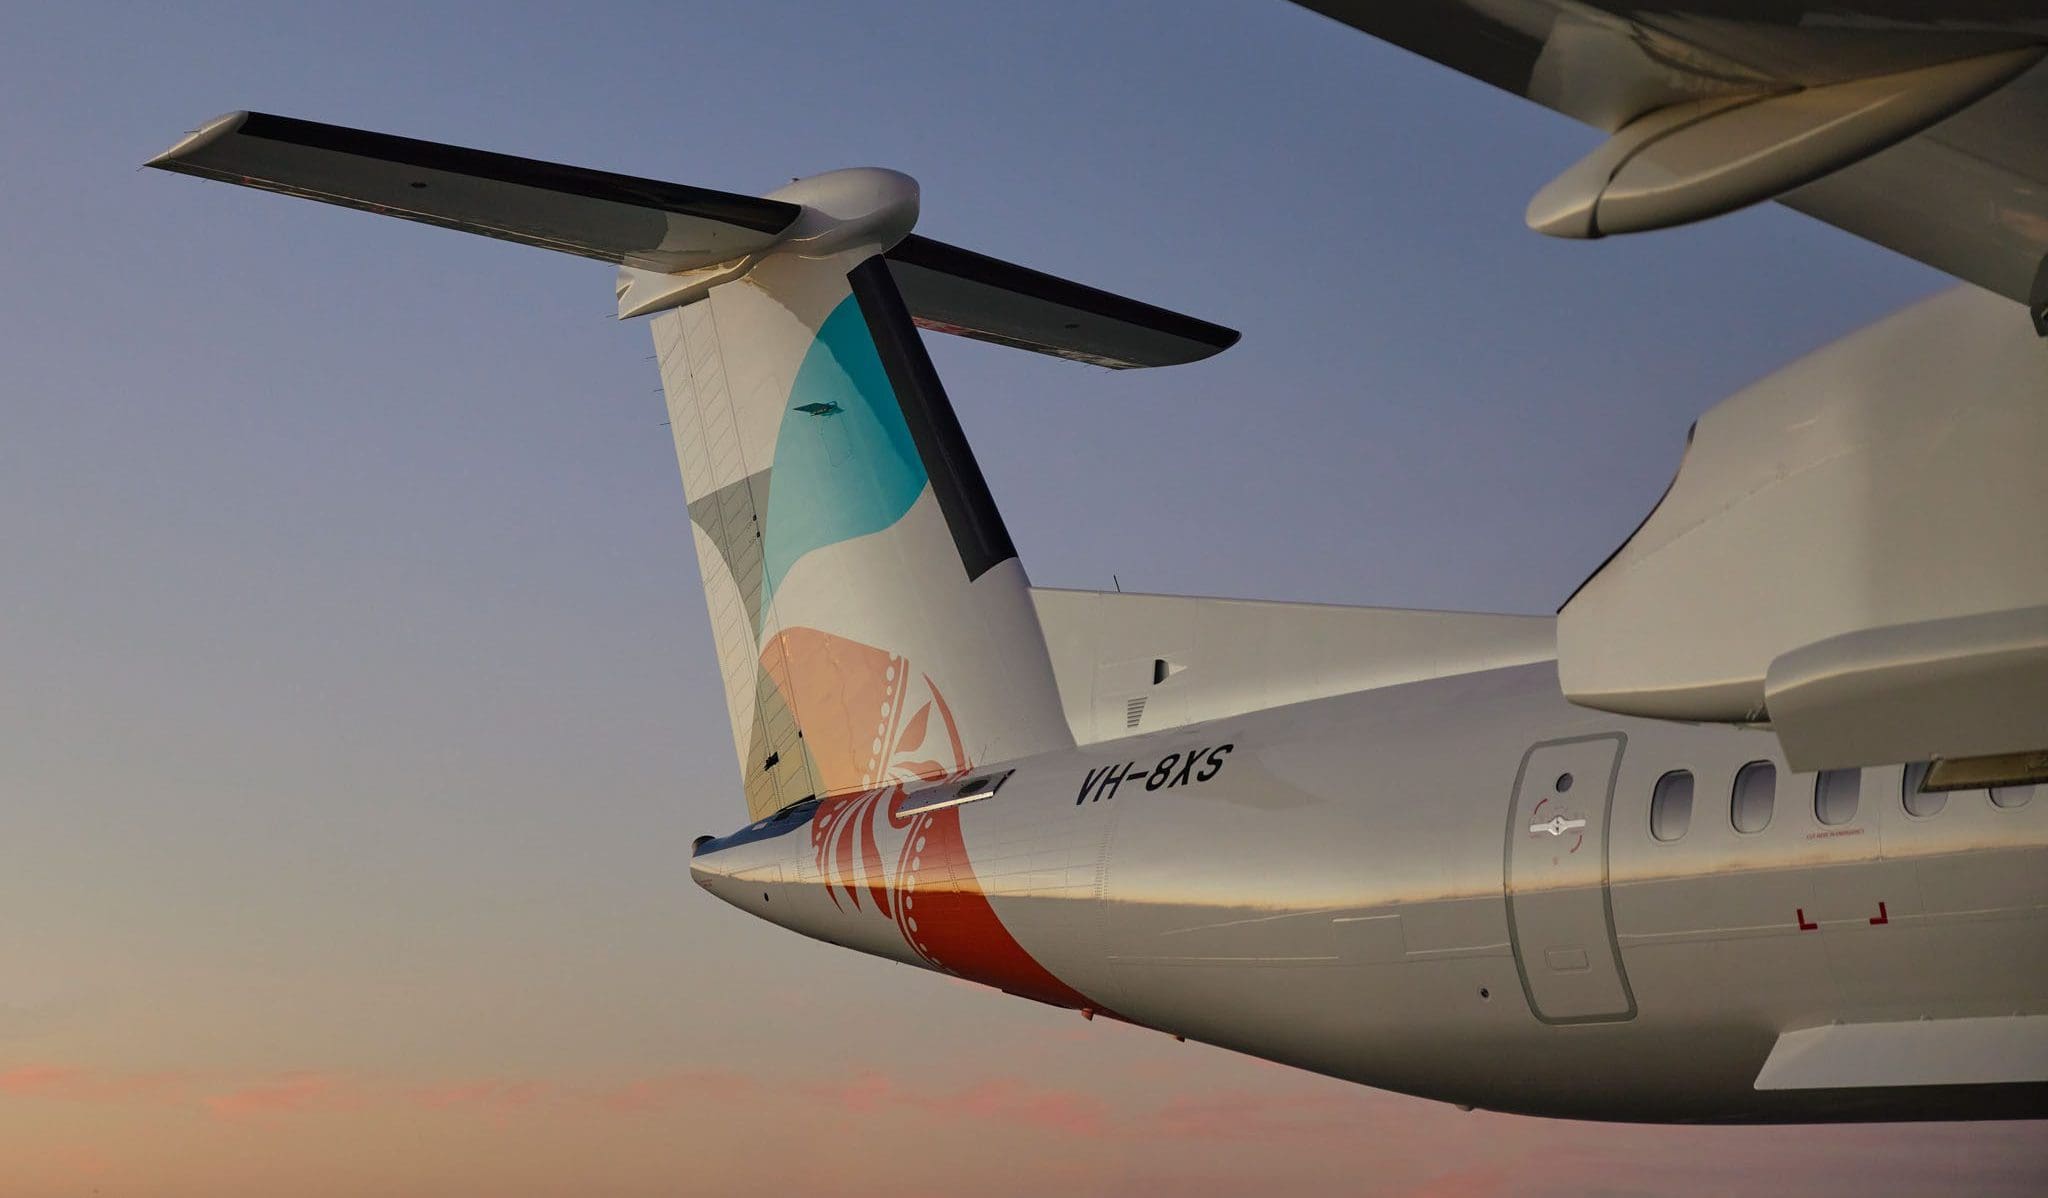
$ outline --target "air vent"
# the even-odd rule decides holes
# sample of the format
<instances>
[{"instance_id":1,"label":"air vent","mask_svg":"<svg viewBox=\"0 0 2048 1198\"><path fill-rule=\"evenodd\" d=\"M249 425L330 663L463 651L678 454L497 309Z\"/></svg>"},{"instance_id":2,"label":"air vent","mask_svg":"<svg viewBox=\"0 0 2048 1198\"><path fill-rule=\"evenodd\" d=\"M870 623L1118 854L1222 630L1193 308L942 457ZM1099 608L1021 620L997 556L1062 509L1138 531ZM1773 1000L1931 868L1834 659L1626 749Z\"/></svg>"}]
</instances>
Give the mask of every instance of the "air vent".
<instances>
[{"instance_id":1,"label":"air vent","mask_svg":"<svg viewBox=\"0 0 2048 1198\"><path fill-rule=\"evenodd\" d=\"M992 797L1015 771L1004 770L991 774L975 775L964 782L944 784L927 788L909 795L903 805L895 810L898 815L910 815L954 807Z\"/></svg>"},{"instance_id":2,"label":"air vent","mask_svg":"<svg viewBox=\"0 0 2048 1198\"><path fill-rule=\"evenodd\" d=\"M1147 701L1146 697L1138 696L1128 700L1126 704L1126 728L1136 728L1140 724Z\"/></svg>"}]
</instances>

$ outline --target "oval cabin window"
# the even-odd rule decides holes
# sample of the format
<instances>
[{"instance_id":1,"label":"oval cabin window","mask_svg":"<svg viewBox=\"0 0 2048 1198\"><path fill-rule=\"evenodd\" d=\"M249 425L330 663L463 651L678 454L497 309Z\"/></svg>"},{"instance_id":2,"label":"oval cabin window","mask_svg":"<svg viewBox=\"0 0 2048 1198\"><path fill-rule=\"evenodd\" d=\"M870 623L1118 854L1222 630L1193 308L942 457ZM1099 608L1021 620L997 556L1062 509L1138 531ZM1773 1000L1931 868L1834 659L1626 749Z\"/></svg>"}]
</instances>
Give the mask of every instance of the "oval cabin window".
<instances>
[{"instance_id":1,"label":"oval cabin window","mask_svg":"<svg viewBox=\"0 0 2048 1198\"><path fill-rule=\"evenodd\" d=\"M1910 815L1917 817L1930 817L1937 814L1945 807L1948 797L1946 792L1934 791L1925 791L1921 789L1929 770L1929 762L1915 762L1907 765L1903 771L1901 783L1901 799L1904 810Z\"/></svg>"},{"instance_id":2,"label":"oval cabin window","mask_svg":"<svg viewBox=\"0 0 2048 1198\"><path fill-rule=\"evenodd\" d=\"M1837 825L1849 822L1856 815L1861 785L1861 769L1850 768L1824 771L1817 775L1815 782L1814 809L1818 821L1825 825Z\"/></svg>"},{"instance_id":3,"label":"oval cabin window","mask_svg":"<svg viewBox=\"0 0 2048 1198\"><path fill-rule=\"evenodd\" d=\"M1694 784L1693 776L1689 771L1676 770L1664 774L1656 783L1651 801L1650 823L1653 836L1660 841L1676 841L1688 831L1691 814Z\"/></svg>"},{"instance_id":4,"label":"oval cabin window","mask_svg":"<svg viewBox=\"0 0 2048 1198\"><path fill-rule=\"evenodd\" d=\"M1754 761L1742 767L1736 776L1731 797L1731 822L1739 833L1759 833L1770 824L1773 812L1776 782L1776 767L1768 761Z\"/></svg>"},{"instance_id":5,"label":"oval cabin window","mask_svg":"<svg viewBox=\"0 0 2048 1198\"><path fill-rule=\"evenodd\" d=\"M1995 787L1990 790L1990 797L1993 804L1999 808L2010 809L2023 806L2031 800L2039 784L2018 785Z\"/></svg>"}]
</instances>

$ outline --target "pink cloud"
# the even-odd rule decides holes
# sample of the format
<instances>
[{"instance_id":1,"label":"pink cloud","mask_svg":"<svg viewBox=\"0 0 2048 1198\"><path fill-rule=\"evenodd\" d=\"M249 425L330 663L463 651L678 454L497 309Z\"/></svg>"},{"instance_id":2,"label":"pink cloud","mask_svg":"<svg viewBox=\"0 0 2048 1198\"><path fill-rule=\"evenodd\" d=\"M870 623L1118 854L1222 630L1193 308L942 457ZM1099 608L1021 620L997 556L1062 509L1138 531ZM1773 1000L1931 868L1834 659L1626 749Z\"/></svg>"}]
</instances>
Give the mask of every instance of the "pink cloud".
<instances>
[{"instance_id":1,"label":"pink cloud","mask_svg":"<svg viewBox=\"0 0 2048 1198\"><path fill-rule=\"evenodd\" d=\"M922 1109L953 1112L967 1116L1059 1130L1078 1135L1098 1136L1106 1130L1107 1106L1098 1098L1084 1092L1035 1087L1007 1077L981 1083L921 1105Z\"/></svg>"},{"instance_id":2,"label":"pink cloud","mask_svg":"<svg viewBox=\"0 0 2048 1198\"><path fill-rule=\"evenodd\" d=\"M1134 1129L1144 1134L1183 1139L1270 1139L1283 1136L1318 1136L1357 1126L1358 1096L1346 1094L1304 1094L1274 1095L1232 1089L1199 1096L1176 1096L1135 1122Z\"/></svg>"},{"instance_id":3,"label":"pink cloud","mask_svg":"<svg viewBox=\"0 0 2048 1198\"><path fill-rule=\"evenodd\" d=\"M1221 1195L1261 1188L1303 1189L1369 1174L1374 1192L1408 1198L1469 1198L1501 1192L1555 1198L1584 1193L1590 1181L1613 1193L1714 1194L1764 1188L1840 1198L1953 1190L1961 1177L1972 1191L2029 1196L2043 1192L2039 1124L1875 1126L1838 1128L1634 1128L1470 1114L1310 1078L1288 1086L1254 1073L1242 1088L1207 1090L1202 1068L1146 1087L1150 1099L1116 1104L1083 1088L1040 1085L1018 1076L965 1076L934 1069L930 1080L843 1065L825 1075L782 1075L775 1084L716 1069L652 1069L617 1077L549 1078L492 1075L413 1078L311 1071L224 1073L122 1070L45 1061L0 1066L0 1103L147 1103L206 1114L264 1132L281 1120L321 1120L342 1112L396 1113L408 1124L486 1118L514 1137L537 1124L572 1119L663 1129L662 1115L739 1108L786 1115L793 1094L809 1118L841 1112L856 1135L882 1121L914 1121L1010 1153L1030 1134L1071 1137L1075 1151L1034 1158L1028 1168L976 1177L986 1192L1037 1193L1062 1178L1086 1189L1106 1152L1123 1176L1147 1178L1126 1190ZM65 1176L108 1167L104 1158L60 1159L61 1143L43 1149ZM895 1188L915 1194L925 1182L914 1176ZM793 1171L812 1167L806 1158L791 1158Z\"/></svg>"},{"instance_id":4,"label":"pink cloud","mask_svg":"<svg viewBox=\"0 0 2048 1198\"><path fill-rule=\"evenodd\" d=\"M947 1088L925 1088L905 1083L882 1071L868 1068L841 1080L804 1086L800 1092L849 1114L866 1116L887 1108L915 1110L936 1119L984 1121L1039 1128L1090 1138L1197 1140L1263 1140L1322 1137L1355 1130L1366 1113L1362 1105L1375 1097L1368 1092L1293 1093L1228 1090L1197 1095L1179 1094L1150 1109L1118 1111L1091 1091L1043 1086L1005 1075Z\"/></svg>"},{"instance_id":5,"label":"pink cloud","mask_svg":"<svg viewBox=\"0 0 2048 1198\"><path fill-rule=\"evenodd\" d=\"M892 1101L898 1094L897 1088L887 1076L876 1070L866 1070L856 1074L852 1080L842 1083L822 1083L809 1088L812 1096L826 1100L851 1113L868 1113Z\"/></svg>"},{"instance_id":6,"label":"pink cloud","mask_svg":"<svg viewBox=\"0 0 2048 1198\"><path fill-rule=\"evenodd\" d=\"M884 1107L908 1108L943 1118L982 1120L1048 1129L1090 1137L1104 1135L1110 1128L1109 1109L1101 1099L1084 1091L1040 1087L1009 1077L990 1078L963 1088L926 1091L903 1086L879 1071L869 1070L855 1075L849 1082L810 1087L809 1093L850 1113L865 1114Z\"/></svg>"},{"instance_id":7,"label":"pink cloud","mask_svg":"<svg viewBox=\"0 0 2048 1198\"><path fill-rule=\"evenodd\" d=\"M537 1108L581 1109L619 1116L664 1112L695 1102L726 1101L750 1088L749 1077L728 1071L673 1069L603 1083L579 1084L555 1080L500 1076L413 1083L308 1070L207 1079L180 1071L118 1071L43 1061L0 1068L0 1098L106 1103L151 1101L202 1109L222 1118L273 1117L334 1109L407 1107L428 1112L481 1111L504 1115Z\"/></svg>"},{"instance_id":8,"label":"pink cloud","mask_svg":"<svg viewBox=\"0 0 2048 1198\"><path fill-rule=\"evenodd\" d=\"M404 1097L415 1104L430 1110L445 1110L453 1108L477 1108L500 1111L517 1111L533 1106L551 1095L552 1087L540 1081L505 1078L490 1078L471 1081L445 1082L406 1090Z\"/></svg>"},{"instance_id":9,"label":"pink cloud","mask_svg":"<svg viewBox=\"0 0 2048 1198\"><path fill-rule=\"evenodd\" d=\"M0 1093L18 1096L46 1097L70 1095L86 1075L86 1071L76 1067L46 1064L30 1064L16 1066L0 1072Z\"/></svg>"},{"instance_id":10,"label":"pink cloud","mask_svg":"<svg viewBox=\"0 0 2048 1198\"><path fill-rule=\"evenodd\" d=\"M203 1101L207 1109L219 1116L230 1117L301 1113L313 1109L332 1107L347 1101L351 1088L335 1076L314 1072L294 1072L240 1087L223 1094L210 1096Z\"/></svg>"},{"instance_id":11,"label":"pink cloud","mask_svg":"<svg viewBox=\"0 0 2048 1198\"><path fill-rule=\"evenodd\" d=\"M1485 1198L1489 1196L1527 1192L1528 1178L1514 1176L1508 1164L1493 1162L1460 1167L1432 1177L1413 1188L1402 1191L1403 1198Z\"/></svg>"},{"instance_id":12,"label":"pink cloud","mask_svg":"<svg viewBox=\"0 0 2048 1198\"><path fill-rule=\"evenodd\" d=\"M94 1103L119 1103L177 1099L190 1081L185 1074L173 1071L139 1072L110 1071L90 1067L45 1063L18 1064L0 1071L0 1095L24 1098L49 1099Z\"/></svg>"},{"instance_id":13,"label":"pink cloud","mask_svg":"<svg viewBox=\"0 0 2048 1198\"><path fill-rule=\"evenodd\" d=\"M715 1070L677 1070L625 1082L593 1092L589 1097L600 1109L619 1114L634 1114L664 1111L692 1101L730 1098L745 1091L752 1083L745 1075Z\"/></svg>"}]
</instances>

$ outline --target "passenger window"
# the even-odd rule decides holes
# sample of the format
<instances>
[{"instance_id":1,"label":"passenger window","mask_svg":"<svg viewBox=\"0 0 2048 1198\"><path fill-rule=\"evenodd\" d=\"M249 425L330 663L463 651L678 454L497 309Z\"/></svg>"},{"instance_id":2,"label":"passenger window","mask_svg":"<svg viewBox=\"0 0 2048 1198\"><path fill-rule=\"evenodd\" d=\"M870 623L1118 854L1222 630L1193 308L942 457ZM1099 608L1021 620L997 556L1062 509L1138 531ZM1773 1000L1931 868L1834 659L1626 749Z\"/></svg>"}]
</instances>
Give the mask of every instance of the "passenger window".
<instances>
[{"instance_id":1,"label":"passenger window","mask_svg":"<svg viewBox=\"0 0 2048 1198\"><path fill-rule=\"evenodd\" d=\"M1934 791L1924 793L1921 789L1931 764L1923 761L1908 764L1902 773L1901 794L1903 808L1910 815L1918 817L1930 817L1936 815L1945 807L1948 797L1946 792Z\"/></svg>"},{"instance_id":2,"label":"passenger window","mask_svg":"<svg viewBox=\"0 0 2048 1198\"><path fill-rule=\"evenodd\" d=\"M1693 774L1684 770L1673 770L1658 779L1653 792L1650 816L1651 832L1658 841L1676 841L1687 833L1691 814L1694 784Z\"/></svg>"},{"instance_id":3,"label":"passenger window","mask_svg":"<svg viewBox=\"0 0 2048 1198\"><path fill-rule=\"evenodd\" d=\"M1775 766L1767 761L1754 761L1743 766L1736 776L1731 797L1731 822L1738 832L1753 833L1762 831L1771 821L1775 796L1776 776Z\"/></svg>"},{"instance_id":4,"label":"passenger window","mask_svg":"<svg viewBox=\"0 0 2048 1198\"><path fill-rule=\"evenodd\" d=\"M1852 820L1856 814L1861 786L1861 769L1850 768L1824 771L1817 775L1815 782L1814 807L1816 817L1823 825L1839 825Z\"/></svg>"},{"instance_id":5,"label":"passenger window","mask_svg":"<svg viewBox=\"0 0 2048 1198\"><path fill-rule=\"evenodd\" d=\"M1995 787L1990 790L1990 797L1993 804L2000 808L2011 809L2023 806L2031 800L2039 784L2018 785Z\"/></svg>"}]
</instances>

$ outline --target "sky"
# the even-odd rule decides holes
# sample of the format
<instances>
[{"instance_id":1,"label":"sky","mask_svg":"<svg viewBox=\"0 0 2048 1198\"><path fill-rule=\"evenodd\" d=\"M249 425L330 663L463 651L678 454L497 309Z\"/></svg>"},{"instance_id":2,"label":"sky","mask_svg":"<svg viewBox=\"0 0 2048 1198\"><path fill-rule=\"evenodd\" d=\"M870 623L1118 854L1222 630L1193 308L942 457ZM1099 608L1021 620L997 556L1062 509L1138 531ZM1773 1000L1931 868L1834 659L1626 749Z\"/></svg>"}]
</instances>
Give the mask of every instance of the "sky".
<instances>
[{"instance_id":1,"label":"sky","mask_svg":"<svg viewBox=\"0 0 2048 1198\"><path fill-rule=\"evenodd\" d=\"M1174 4L16 5L0 22L0 700L0 1195L1243 1193L1476 1194L2041 1193L2048 1153L2032 1124L1753 1129L1636 1128L1464 1113L1049 1009L800 939L720 904L688 883L689 839L743 820L732 749L648 333L616 320L604 265L135 168L207 117L245 107L748 193L841 165L888 165L921 180L924 233L1240 328L1242 344L1200 366L1116 373L938 337L930 348L1036 583L1518 613L1551 611L1639 520L1672 475L1688 423L1719 398L1805 352L1947 284L1935 273L1794 214L1768 208L1649 237L1569 245L1524 230L1525 198L1595 143L1590 131L1282 3Z\"/></svg>"}]
</instances>

